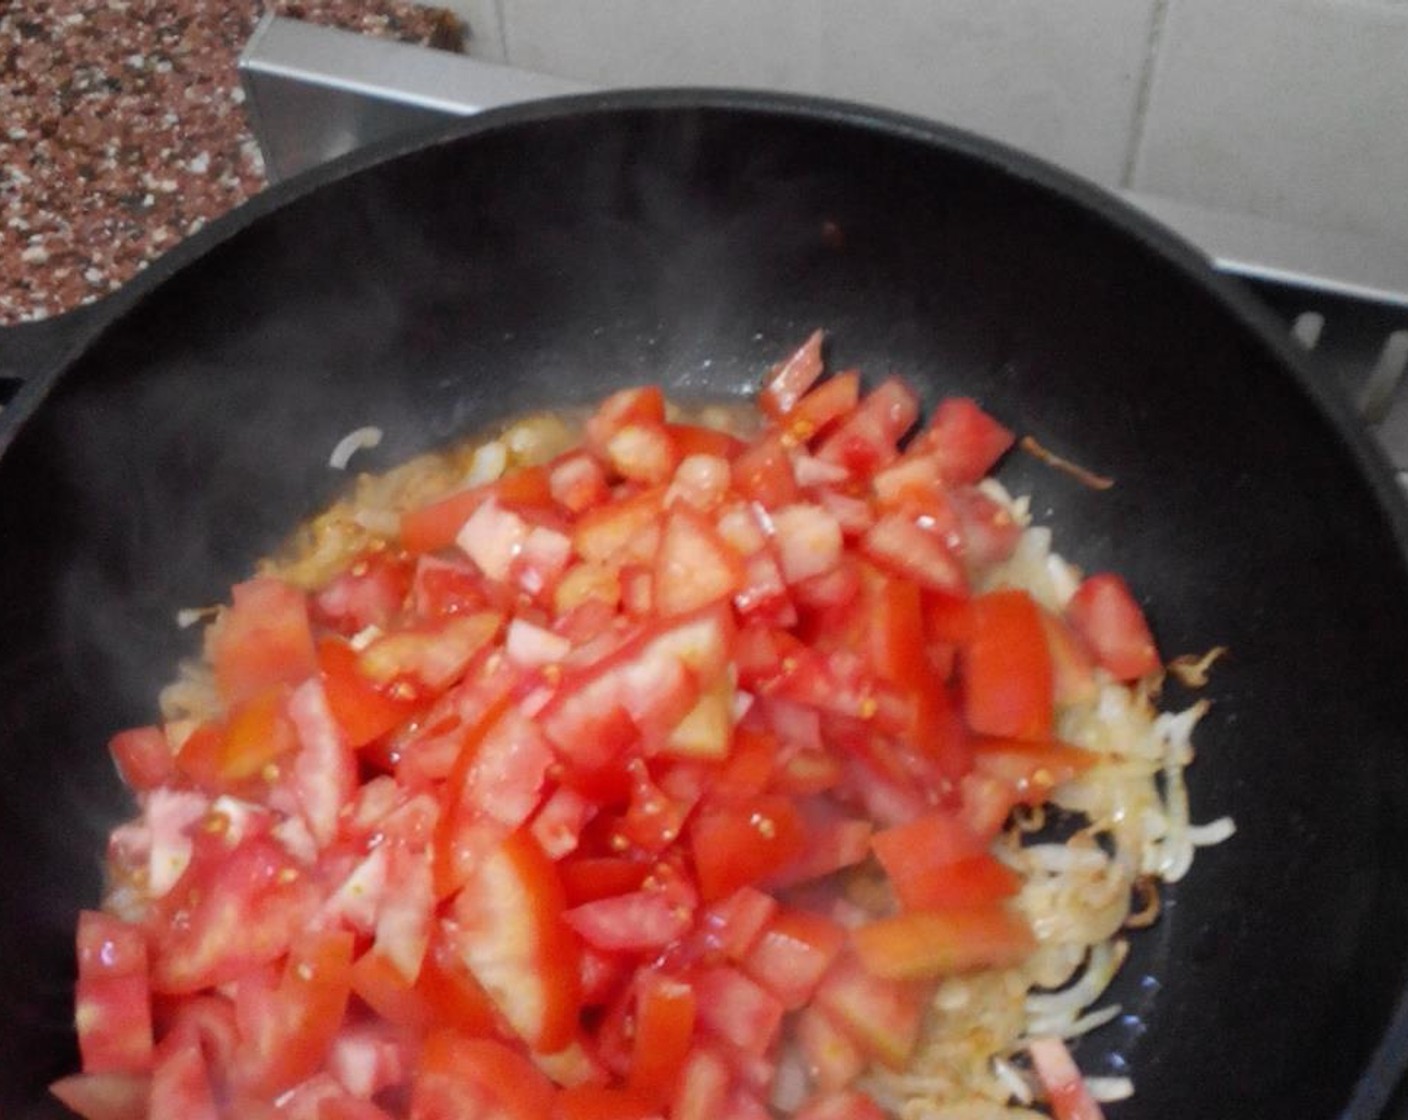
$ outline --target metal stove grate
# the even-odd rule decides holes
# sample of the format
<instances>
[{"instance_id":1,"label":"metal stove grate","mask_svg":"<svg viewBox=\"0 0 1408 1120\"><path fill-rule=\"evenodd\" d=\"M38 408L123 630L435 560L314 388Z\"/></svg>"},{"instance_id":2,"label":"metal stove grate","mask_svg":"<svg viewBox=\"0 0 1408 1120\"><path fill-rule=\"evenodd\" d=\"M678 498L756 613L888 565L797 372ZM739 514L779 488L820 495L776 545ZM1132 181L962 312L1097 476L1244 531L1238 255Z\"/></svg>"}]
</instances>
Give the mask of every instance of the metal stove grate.
<instances>
[{"instance_id":1,"label":"metal stove grate","mask_svg":"<svg viewBox=\"0 0 1408 1120\"><path fill-rule=\"evenodd\" d=\"M1310 352L1316 365L1342 388L1379 441L1404 486L1408 489L1408 307L1389 303L1263 281L1247 281L1252 290L1284 320L1293 336Z\"/></svg>"}]
</instances>

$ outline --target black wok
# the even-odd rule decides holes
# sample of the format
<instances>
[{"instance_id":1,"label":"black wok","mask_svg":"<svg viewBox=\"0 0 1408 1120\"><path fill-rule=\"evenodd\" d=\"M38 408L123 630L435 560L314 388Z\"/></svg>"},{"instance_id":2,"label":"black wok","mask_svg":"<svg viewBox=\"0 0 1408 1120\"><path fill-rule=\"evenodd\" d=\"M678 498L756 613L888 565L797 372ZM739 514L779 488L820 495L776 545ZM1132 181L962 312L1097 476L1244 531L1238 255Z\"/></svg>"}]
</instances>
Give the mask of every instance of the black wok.
<instances>
[{"instance_id":1,"label":"black wok","mask_svg":"<svg viewBox=\"0 0 1408 1120\"><path fill-rule=\"evenodd\" d=\"M98 898L104 832L129 808L103 747L113 729L151 720L156 689L195 640L172 624L177 607L209 603L346 480L326 467L330 449L350 428L376 423L388 437L361 465L374 468L528 406L587 400L620 383L658 379L677 395L746 393L766 364L816 325L829 329L834 364L908 376L930 401L947 392L973 394L1010 425L1119 482L1098 493L1017 454L1001 470L1079 565L1126 572L1168 654L1231 647L1214 677L1191 783L1195 817L1235 816L1236 838L1202 854L1154 929L1138 937L1118 992L1128 1015L1079 1044L1087 1072L1133 1074L1138 1094L1115 1118L1377 1116L1408 1055L1408 827L1408 524L1386 471L1344 410L1320 391L1267 315L1187 247L1101 193L1020 155L948 129L855 108L756 95L654 91L553 102L488 114L385 159L356 158L271 191L158 264L102 314L57 375L28 384L0 424L0 1114L8 1120L54 1115L42 1087L75 1063L68 1023L74 912Z\"/></svg>"}]
</instances>

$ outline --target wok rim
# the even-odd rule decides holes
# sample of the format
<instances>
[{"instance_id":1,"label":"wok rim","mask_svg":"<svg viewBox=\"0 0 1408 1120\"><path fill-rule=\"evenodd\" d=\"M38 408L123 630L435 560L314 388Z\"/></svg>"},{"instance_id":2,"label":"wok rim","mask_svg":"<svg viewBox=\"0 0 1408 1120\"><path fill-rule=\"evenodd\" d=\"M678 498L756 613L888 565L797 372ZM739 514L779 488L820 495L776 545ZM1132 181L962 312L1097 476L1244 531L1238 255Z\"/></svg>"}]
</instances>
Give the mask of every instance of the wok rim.
<instances>
[{"instance_id":1,"label":"wok rim","mask_svg":"<svg viewBox=\"0 0 1408 1120\"><path fill-rule=\"evenodd\" d=\"M8 448L64 376L88 354L99 348L106 334L168 283L175 283L189 266L287 205L329 186L405 157L560 118L646 112L719 111L850 128L956 154L1001 175L1035 187L1093 217L1134 242L1160 264L1207 294L1235 327L1256 344L1287 377L1286 387L1307 399L1354 466L1393 538L1404 589L1408 594L1408 501L1386 458L1327 371L1317 371L1274 314L1236 279L1216 271L1208 257L1184 238L1098 184L1016 147L942 122L852 101L744 88L704 87L647 87L567 95L494 108L366 146L272 185L209 223L149 265L116 292L82 309L74 335L54 364L28 378L0 417L0 470ZM1408 990L1405 986L1341 1113L1342 1120L1380 1118L1408 1068Z\"/></svg>"}]
</instances>

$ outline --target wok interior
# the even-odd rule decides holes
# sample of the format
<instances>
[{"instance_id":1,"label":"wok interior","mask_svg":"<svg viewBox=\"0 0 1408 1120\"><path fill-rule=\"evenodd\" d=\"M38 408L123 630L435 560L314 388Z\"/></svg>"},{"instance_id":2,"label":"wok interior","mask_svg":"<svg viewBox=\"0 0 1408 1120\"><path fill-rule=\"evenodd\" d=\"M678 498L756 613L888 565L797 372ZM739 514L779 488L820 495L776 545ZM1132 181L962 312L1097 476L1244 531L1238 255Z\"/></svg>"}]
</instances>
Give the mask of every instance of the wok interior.
<instances>
[{"instance_id":1,"label":"wok interior","mask_svg":"<svg viewBox=\"0 0 1408 1120\"><path fill-rule=\"evenodd\" d=\"M103 837L128 808L103 746L113 729L153 719L156 690L196 640L173 625L176 608L213 603L271 546L347 482L326 460L348 429L375 423L387 439L357 464L372 469L527 407L588 400L619 384L657 379L678 395L746 393L765 366L817 325L830 331L830 365L905 375L927 398L971 394L1012 427L1118 482L1098 494L1015 453L999 474L1056 533L1057 548L1086 569L1118 568L1142 597L1166 655L1230 646L1206 693L1214 702L1190 777L1195 820L1235 816L1237 837L1200 855L1189 878L1168 893L1160 926L1139 936L1116 994L1130 1015L1081 1042L1076 1053L1087 1073L1131 1073L1138 1097L1112 1115L1331 1117L1349 1101L1401 993L1408 947L1405 729L1408 725L1408 589L1402 552L1347 443L1261 336L1232 313L1186 265L1045 177L968 150L969 142L720 98L703 110L666 98L597 111L519 115L306 193L248 226L148 295L86 354L22 431L0 467L0 747L6 779L0 786L0 1020L6 1024L0 1115L57 1116L42 1087L75 1063L68 1023L74 913L98 898Z\"/></svg>"}]
</instances>

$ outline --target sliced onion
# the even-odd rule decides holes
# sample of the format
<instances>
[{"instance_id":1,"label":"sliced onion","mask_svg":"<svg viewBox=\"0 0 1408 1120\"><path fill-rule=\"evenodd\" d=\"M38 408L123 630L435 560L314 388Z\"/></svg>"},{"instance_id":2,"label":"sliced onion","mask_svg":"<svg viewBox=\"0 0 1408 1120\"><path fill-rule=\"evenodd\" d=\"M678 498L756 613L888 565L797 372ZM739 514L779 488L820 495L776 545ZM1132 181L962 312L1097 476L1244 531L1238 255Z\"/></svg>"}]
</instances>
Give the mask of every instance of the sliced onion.
<instances>
[{"instance_id":1,"label":"sliced onion","mask_svg":"<svg viewBox=\"0 0 1408 1120\"><path fill-rule=\"evenodd\" d=\"M328 466L337 470L345 470L353 455L361 450L374 448L382 442L383 432L379 427L365 426L350 432L341 439L331 453Z\"/></svg>"}]
</instances>

